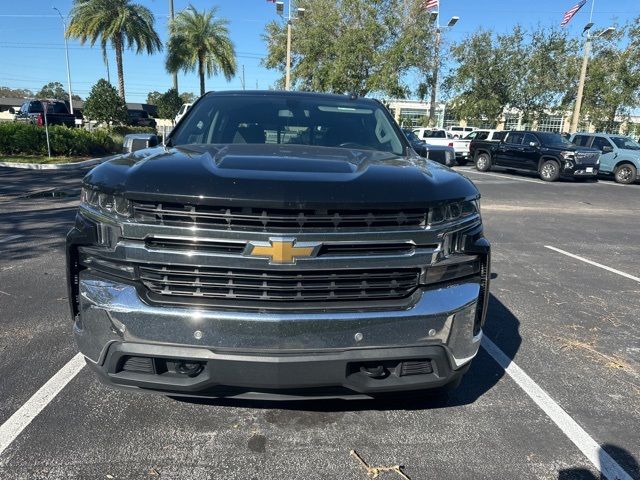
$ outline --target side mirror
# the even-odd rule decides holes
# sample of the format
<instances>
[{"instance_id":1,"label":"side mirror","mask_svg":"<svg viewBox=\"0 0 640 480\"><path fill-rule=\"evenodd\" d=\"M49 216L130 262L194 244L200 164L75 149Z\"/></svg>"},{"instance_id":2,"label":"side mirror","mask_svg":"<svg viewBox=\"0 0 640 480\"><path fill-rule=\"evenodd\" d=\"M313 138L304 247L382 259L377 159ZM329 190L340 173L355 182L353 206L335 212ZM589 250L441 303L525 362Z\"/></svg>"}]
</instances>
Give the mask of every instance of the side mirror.
<instances>
[{"instance_id":1,"label":"side mirror","mask_svg":"<svg viewBox=\"0 0 640 480\"><path fill-rule=\"evenodd\" d=\"M529 142L529 146L534 147L538 147L540 146L539 143L534 141L535 142Z\"/></svg>"},{"instance_id":2,"label":"side mirror","mask_svg":"<svg viewBox=\"0 0 640 480\"><path fill-rule=\"evenodd\" d=\"M129 134L125 135L123 143L123 153L131 153L143 149L154 147L160 143L157 135L153 134Z\"/></svg>"},{"instance_id":3,"label":"side mirror","mask_svg":"<svg viewBox=\"0 0 640 480\"><path fill-rule=\"evenodd\" d=\"M606 145L602 147L602 153L607 154L605 153L610 153L614 151L613 147L608 145Z\"/></svg>"}]
</instances>

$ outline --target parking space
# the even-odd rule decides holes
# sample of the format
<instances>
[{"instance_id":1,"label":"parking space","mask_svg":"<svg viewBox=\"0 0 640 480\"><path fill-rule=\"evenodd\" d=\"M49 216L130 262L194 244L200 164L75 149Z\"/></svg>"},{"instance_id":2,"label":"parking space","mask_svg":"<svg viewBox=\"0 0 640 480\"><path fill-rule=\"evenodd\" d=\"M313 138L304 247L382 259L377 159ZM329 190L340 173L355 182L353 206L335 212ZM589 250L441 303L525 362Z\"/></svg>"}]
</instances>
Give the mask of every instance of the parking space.
<instances>
[{"instance_id":1,"label":"parking space","mask_svg":"<svg viewBox=\"0 0 640 480\"><path fill-rule=\"evenodd\" d=\"M191 402L119 392L104 388L85 366L0 453L0 478L120 478L300 478L365 479L367 474L348 454L354 448L371 466L400 464L411 479L533 478L596 479L622 471L618 478L640 478L640 326L637 314L640 304L640 228L640 185L620 187L610 182L586 183L573 182L545 183L531 177L459 168L480 187L487 236L493 243L493 280L486 335L507 358L507 366L495 361L495 351L482 349L460 387L446 401L412 400L379 403L367 402L280 403L215 401ZM67 309L62 234L71 225L76 198L25 199L13 190L0 203L0 428L75 355ZM2 182L23 182L23 191L34 191L48 182L37 175L36 185L2 171ZM569 253L621 272L607 270L561 252ZM63 181L65 187L77 185L80 173ZM523 382L520 371L534 384Z\"/></svg>"}]
</instances>

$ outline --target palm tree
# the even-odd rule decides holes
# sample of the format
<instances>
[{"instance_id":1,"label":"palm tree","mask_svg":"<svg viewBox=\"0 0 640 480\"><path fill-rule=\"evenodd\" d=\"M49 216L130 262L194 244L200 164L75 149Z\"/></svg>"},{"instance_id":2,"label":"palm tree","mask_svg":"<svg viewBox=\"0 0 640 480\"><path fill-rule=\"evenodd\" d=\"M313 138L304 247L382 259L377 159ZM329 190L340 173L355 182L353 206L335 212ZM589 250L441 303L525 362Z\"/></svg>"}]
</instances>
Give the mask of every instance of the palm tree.
<instances>
[{"instance_id":1,"label":"palm tree","mask_svg":"<svg viewBox=\"0 0 640 480\"><path fill-rule=\"evenodd\" d=\"M217 8L199 12L191 5L187 9L180 12L170 24L170 39L167 46L167 52L166 68L171 73L180 71L189 72L197 69L200 80L200 95L205 94L205 71L208 77L222 72L228 82L235 74L236 68L235 48L229 37L228 23L226 19L216 18Z\"/></svg>"},{"instance_id":2,"label":"palm tree","mask_svg":"<svg viewBox=\"0 0 640 480\"><path fill-rule=\"evenodd\" d=\"M79 39L83 45L88 40L92 47L98 40L104 52L108 43L111 43L115 51L118 80L119 95L125 100L124 76L123 71L123 52L125 48L134 49L138 54L145 51L149 54L162 50L162 44L158 35L154 28L154 17L149 9L141 5L133 3L129 0L74 0L74 4L71 14L71 20L66 32L67 37Z\"/></svg>"}]
</instances>

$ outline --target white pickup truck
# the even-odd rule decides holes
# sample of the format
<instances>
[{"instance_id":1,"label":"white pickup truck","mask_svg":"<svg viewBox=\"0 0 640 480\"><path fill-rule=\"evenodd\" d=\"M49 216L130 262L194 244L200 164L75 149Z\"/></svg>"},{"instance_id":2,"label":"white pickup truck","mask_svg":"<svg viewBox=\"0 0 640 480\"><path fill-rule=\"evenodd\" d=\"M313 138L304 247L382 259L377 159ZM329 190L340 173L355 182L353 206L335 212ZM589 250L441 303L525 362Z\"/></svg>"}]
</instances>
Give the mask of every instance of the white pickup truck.
<instances>
[{"instance_id":1,"label":"white pickup truck","mask_svg":"<svg viewBox=\"0 0 640 480\"><path fill-rule=\"evenodd\" d=\"M413 129L413 131L419 138L421 140L430 145L437 145L453 147L453 137L450 133L443 129L422 127Z\"/></svg>"},{"instance_id":2,"label":"white pickup truck","mask_svg":"<svg viewBox=\"0 0 640 480\"><path fill-rule=\"evenodd\" d=\"M472 140L485 140L489 141L494 140L498 141L503 137L506 132L498 130L475 130L461 139L454 139L452 143L454 148L458 165L466 165L470 161L469 146Z\"/></svg>"}]
</instances>

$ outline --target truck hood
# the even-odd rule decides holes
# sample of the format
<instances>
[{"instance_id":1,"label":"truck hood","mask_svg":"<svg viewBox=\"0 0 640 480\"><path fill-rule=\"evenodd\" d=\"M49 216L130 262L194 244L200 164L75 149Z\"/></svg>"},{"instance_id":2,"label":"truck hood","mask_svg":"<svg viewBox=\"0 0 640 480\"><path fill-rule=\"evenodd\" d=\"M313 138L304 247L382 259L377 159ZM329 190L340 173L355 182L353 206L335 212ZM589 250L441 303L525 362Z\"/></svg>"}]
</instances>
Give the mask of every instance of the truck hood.
<instances>
[{"instance_id":1,"label":"truck hood","mask_svg":"<svg viewBox=\"0 0 640 480\"><path fill-rule=\"evenodd\" d=\"M203 204L284 207L292 208L329 206L347 208L369 207L392 208L411 206L422 207L457 200L477 198L480 194L472 182L465 177L439 164L414 156L403 157L383 152L297 145L249 145L199 146L163 147L142 150L117 157L94 168L84 179L84 183L109 193L119 193L130 199L147 199L192 202Z\"/></svg>"},{"instance_id":2,"label":"truck hood","mask_svg":"<svg viewBox=\"0 0 640 480\"><path fill-rule=\"evenodd\" d=\"M577 146L572 144L570 145L545 145L542 147L549 150L562 151L580 152L591 153L599 153L601 152L597 149L589 147Z\"/></svg>"}]
</instances>

